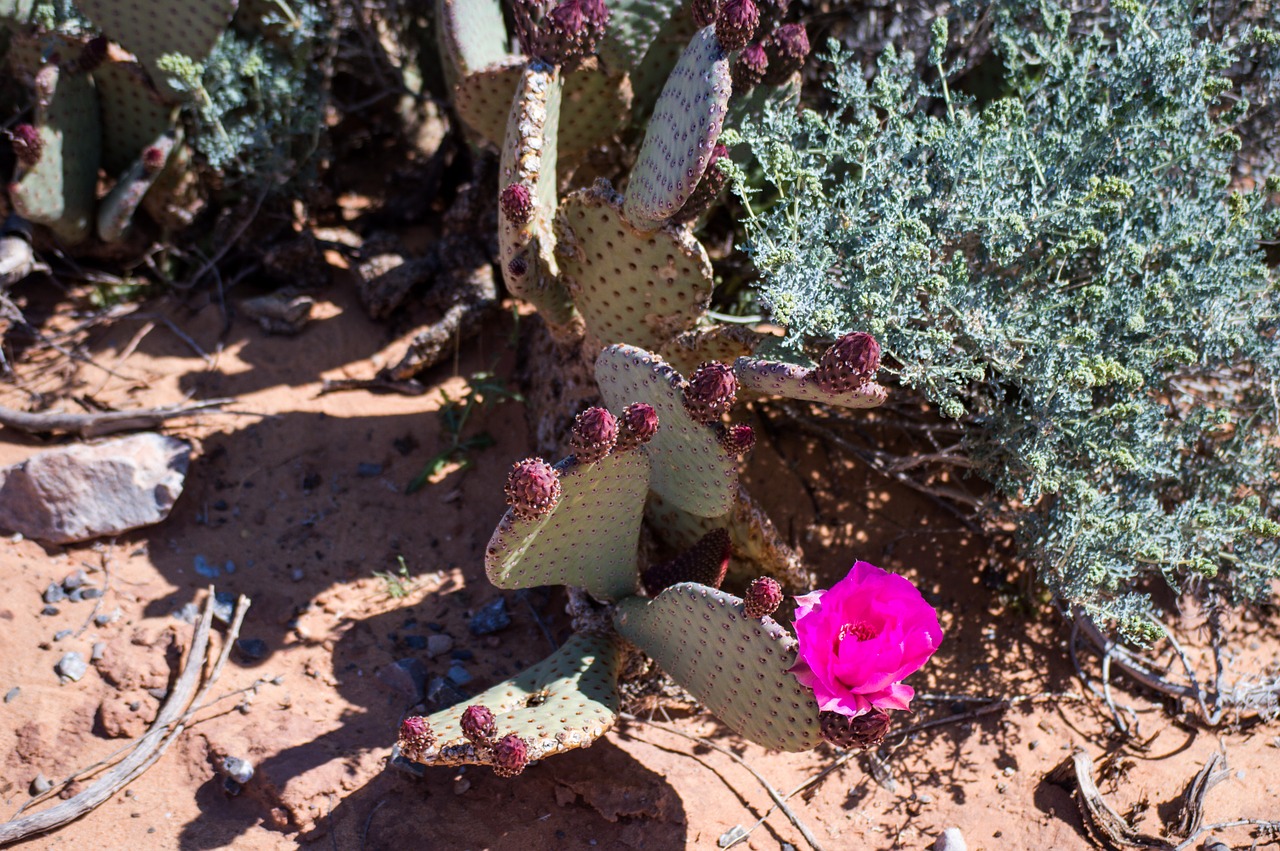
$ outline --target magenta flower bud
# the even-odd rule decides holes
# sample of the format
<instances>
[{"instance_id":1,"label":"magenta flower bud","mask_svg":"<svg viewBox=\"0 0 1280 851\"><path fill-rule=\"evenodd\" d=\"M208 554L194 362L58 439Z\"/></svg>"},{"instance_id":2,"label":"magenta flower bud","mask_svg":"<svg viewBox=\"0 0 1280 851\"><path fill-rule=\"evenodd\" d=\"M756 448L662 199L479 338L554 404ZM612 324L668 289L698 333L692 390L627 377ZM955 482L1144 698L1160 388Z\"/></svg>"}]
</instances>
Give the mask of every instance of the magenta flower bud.
<instances>
[{"instance_id":1,"label":"magenta flower bud","mask_svg":"<svg viewBox=\"0 0 1280 851\"><path fill-rule=\"evenodd\" d=\"M776 29L764 44L768 59L768 67L762 81L769 85L782 85L797 71L801 69L810 52L810 45L805 28L800 24L787 24Z\"/></svg>"},{"instance_id":2,"label":"magenta flower bud","mask_svg":"<svg viewBox=\"0 0 1280 851\"><path fill-rule=\"evenodd\" d=\"M647 403L634 403L625 408L620 422L619 433L615 446L616 452L628 451L648 442L658 430L659 422L655 409Z\"/></svg>"},{"instance_id":3,"label":"magenta flower bud","mask_svg":"<svg viewBox=\"0 0 1280 851\"><path fill-rule=\"evenodd\" d=\"M494 771L498 776L507 778L519 775L528 764L528 749L526 743L521 738L514 734L508 734L500 739L493 747Z\"/></svg>"},{"instance_id":4,"label":"magenta flower bud","mask_svg":"<svg viewBox=\"0 0 1280 851\"><path fill-rule=\"evenodd\" d=\"M401 722L397 744L404 755L412 761L419 761L422 757L436 742L436 737L425 718L420 716L411 716L406 718Z\"/></svg>"},{"instance_id":5,"label":"magenta flower bud","mask_svg":"<svg viewBox=\"0 0 1280 851\"><path fill-rule=\"evenodd\" d=\"M534 205L532 194L529 188L523 184L513 183L504 188L500 194L499 201L500 209L507 219L517 224L524 224L530 221L533 215Z\"/></svg>"},{"instance_id":6,"label":"magenta flower bud","mask_svg":"<svg viewBox=\"0 0 1280 851\"><path fill-rule=\"evenodd\" d=\"M735 456L742 455L748 452L754 447L756 439L753 427L746 424L736 424L724 429L719 436L719 441L722 448L728 455Z\"/></svg>"},{"instance_id":7,"label":"magenta flower bud","mask_svg":"<svg viewBox=\"0 0 1280 851\"><path fill-rule=\"evenodd\" d=\"M37 128L29 124L17 124L9 133L15 158L23 167L30 168L38 163L43 150L44 142Z\"/></svg>"},{"instance_id":8,"label":"magenta flower bud","mask_svg":"<svg viewBox=\"0 0 1280 851\"><path fill-rule=\"evenodd\" d=\"M814 379L821 389L829 393L845 393L859 390L873 378L880 367L881 357L881 347L872 335L862 332L855 332L842 337L823 354L813 374Z\"/></svg>"},{"instance_id":9,"label":"magenta flower bud","mask_svg":"<svg viewBox=\"0 0 1280 851\"><path fill-rule=\"evenodd\" d=\"M739 50L746 46L754 36L759 20L759 11L753 0L725 0L715 23L715 33L721 48L727 52Z\"/></svg>"},{"instance_id":10,"label":"magenta flower bud","mask_svg":"<svg viewBox=\"0 0 1280 851\"><path fill-rule=\"evenodd\" d=\"M155 175L164 167L167 158L164 150L156 146L152 146L145 149L142 156L142 163L144 171L147 175Z\"/></svg>"},{"instance_id":11,"label":"magenta flower bud","mask_svg":"<svg viewBox=\"0 0 1280 851\"><path fill-rule=\"evenodd\" d=\"M730 366L718 362L706 362L693 373L685 389L683 400L685 408L693 419L704 424L711 424L716 422L731 409L736 397L737 380Z\"/></svg>"},{"instance_id":12,"label":"magenta flower bud","mask_svg":"<svg viewBox=\"0 0 1280 851\"><path fill-rule=\"evenodd\" d=\"M610 412L601 407L592 407L581 413L575 418L571 435L571 450L580 463L593 464L605 458L613 448L617 439L619 431L618 421Z\"/></svg>"},{"instance_id":13,"label":"magenta flower bud","mask_svg":"<svg viewBox=\"0 0 1280 851\"><path fill-rule=\"evenodd\" d=\"M465 737L474 745L478 747L490 747L496 734L496 727L494 715L487 707L478 704L469 706L463 713L460 720L460 726Z\"/></svg>"},{"instance_id":14,"label":"magenta flower bud","mask_svg":"<svg viewBox=\"0 0 1280 851\"><path fill-rule=\"evenodd\" d=\"M782 590L780 584L775 580L769 577L762 577L753 581L748 587L744 597L744 613L748 618L759 619L773 614L778 608L782 601Z\"/></svg>"},{"instance_id":15,"label":"magenta flower bud","mask_svg":"<svg viewBox=\"0 0 1280 851\"><path fill-rule=\"evenodd\" d=\"M853 748L866 749L876 747L882 742L888 731L891 721L889 713L877 708L873 708L859 715L851 717L834 711L819 712L820 733L825 740L841 748Z\"/></svg>"},{"instance_id":16,"label":"magenta flower bud","mask_svg":"<svg viewBox=\"0 0 1280 851\"><path fill-rule=\"evenodd\" d=\"M753 42L742 49L731 67L733 90L735 94L742 94L747 92L764 81L769 65L769 58L763 45L759 42Z\"/></svg>"},{"instance_id":17,"label":"magenta flower bud","mask_svg":"<svg viewBox=\"0 0 1280 851\"><path fill-rule=\"evenodd\" d=\"M526 458L516 463L509 474L505 490L508 504L516 516L522 519L529 520L544 516L553 510L561 494L561 486L557 471L549 464L539 458Z\"/></svg>"}]
</instances>

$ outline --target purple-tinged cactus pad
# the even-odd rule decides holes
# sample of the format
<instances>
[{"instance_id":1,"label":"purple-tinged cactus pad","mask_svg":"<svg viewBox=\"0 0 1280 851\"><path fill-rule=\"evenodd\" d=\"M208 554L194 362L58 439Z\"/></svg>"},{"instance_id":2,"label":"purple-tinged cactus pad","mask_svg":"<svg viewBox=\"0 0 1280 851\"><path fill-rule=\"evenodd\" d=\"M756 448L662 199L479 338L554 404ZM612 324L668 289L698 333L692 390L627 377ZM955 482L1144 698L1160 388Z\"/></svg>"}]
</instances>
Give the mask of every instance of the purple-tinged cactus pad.
<instances>
[{"instance_id":1,"label":"purple-tinged cactus pad","mask_svg":"<svg viewBox=\"0 0 1280 851\"><path fill-rule=\"evenodd\" d=\"M888 398L886 389L873 381L868 381L857 389L847 392L830 392L822 388L815 379L815 370L797 365L751 358L739 358L734 365L741 393L763 396L780 396L793 399L830 404L855 409L878 407Z\"/></svg>"},{"instance_id":2,"label":"purple-tinged cactus pad","mask_svg":"<svg viewBox=\"0 0 1280 851\"><path fill-rule=\"evenodd\" d=\"M728 513L732 507L737 488L737 460L726 455L721 448L714 429L692 420L683 403L683 378L658 356L634 346L619 344L604 349L596 361L595 376L602 395L609 407L616 409L628 402L641 401L653 406L662 425L643 451L654 461L650 487L671 504L691 513L706 517L718 517Z\"/></svg>"},{"instance_id":3,"label":"purple-tinged cactus pad","mask_svg":"<svg viewBox=\"0 0 1280 851\"><path fill-rule=\"evenodd\" d=\"M437 0L436 11L437 32L447 78L452 82L503 60L508 55L509 45L505 21L499 0Z\"/></svg>"},{"instance_id":4,"label":"purple-tinged cactus pad","mask_svg":"<svg viewBox=\"0 0 1280 851\"><path fill-rule=\"evenodd\" d=\"M680 210L701 179L720 133L732 87L727 56L716 40L714 28L708 26L694 35L668 79L649 122L644 141L627 189L624 213L628 221L642 231L653 231Z\"/></svg>"},{"instance_id":5,"label":"purple-tinged cactus pad","mask_svg":"<svg viewBox=\"0 0 1280 851\"><path fill-rule=\"evenodd\" d=\"M502 149L513 98L527 63L524 57L512 55L501 59L461 77L454 88L454 107L464 124L490 144Z\"/></svg>"},{"instance_id":6,"label":"purple-tinged cactus pad","mask_svg":"<svg viewBox=\"0 0 1280 851\"><path fill-rule=\"evenodd\" d=\"M174 132L167 132L141 151L139 157L119 178L116 184L99 203L96 222L98 237L107 243L115 242L123 238L140 204L163 170L176 145L181 144Z\"/></svg>"},{"instance_id":7,"label":"purple-tinged cactus pad","mask_svg":"<svg viewBox=\"0 0 1280 851\"><path fill-rule=\"evenodd\" d=\"M691 582L672 586L653 599L631 598L619 603L613 620L619 633L651 656L663 670L698 699L718 718L746 738L768 748L792 752L808 750L820 742L819 711L812 691L799 683L789 670L796 662L796 641L784 628L771 620L753 620L743 615L741 598Z\"/></svg>"},{"instance_id":8,"label":"purple-tinged cactus pad","mask_svg":"<svg viewBox=\"0 0 1280 851\"><path fill-rule=\"evenodd\" d=\"M638 67L645 54L667 26L672 17L680 15L680 4L671 0L628 0L612 4L610 21L599 46L599 55L612 67L631 72Z\"/></svg>"},{"instance_id":9,"label":"purple-tinged cactus pad","mask_svg":"<svg viewBox=\"0 0 1280 851\"><path fill-rule=\"evenodd\" d=\"M644 501L649 485L650 460L643 452L614 453L589 466L567 459L557 464L561 494L554 510L541 517L524 519L509 510L492 535L484 558L489 581L501 588L510 589L554 585L581 586L600 599L616 599L635 593L638 583L638 548Z\"/></svg>"},{"instance_id":10,"label":"purple-tinged cactus pad","mask_svg":"<svg viewBox=\"0 0 1280 851\"><path fill-rule=\"evenodd\" d=\"M494 764L493 749L473 744L462 732L461 720L469 705L481 704L493 712L495 728L500 735L515 735L526 743L528 760L532 762L557 753L588 746L612 728L618 716L620 701L616 686L621 651L615 638L577 634L569 638L555 653L507 681L494 686L467 702L431 715L427 720L438 736L437 744L418 755L415 761L428 765Z\"/></svg>"},{"instance_id":11,"label":"purple-tinged cactus pad","mask_svg":"<svg viewBox=\"0 0 1280 851\"><path fill-rule=\"evenodd\" d=\"M684 12L680 5L669 0L649 0L667 5L669 11L651 40L636 45L636 55L640 56L638 63L627 63L635 97L634 122L638 128L647 120L673 69L678 62L693 35L700 29L694 22L692 16ZM621 19L620 10L615 10L614 21ZM607 37L601 51L603 57L609 41ZM610 33L614 31L616 24L610 26Z\"/></svg>"},{"instance_id":12,"label":"purple-tinged cactus pad","mask_svg":"<svg viewBox=\"0 0 1280 851\"><path fill-rule=\"evenodd\" d=\"M667 227L648 233L637 232L621 215L621 200L606 181L598 181L593 188L573 193L564 200L556 217L557 259L561 277L585 323L593 343L600 346L623 342L652 349L676 334L692 327L709 303L714 284L710 262L703 247L685 231Z\"/></svg>"},{"instance_id":13,"label":"purple-tinged cactus pad","mask_svg":"<svg viewBox=\"0 0 1280 851\"><path fill-rule=\"evenodd\" d=\"M642 573L642 582L649 596L656 596L668 587L684 582L692 582L718 589L724 581L731 554L731 544L728 532L723 529L714 529L705 535L689 549L669 560L651 566Z\"/></svg>"}]
</instances>

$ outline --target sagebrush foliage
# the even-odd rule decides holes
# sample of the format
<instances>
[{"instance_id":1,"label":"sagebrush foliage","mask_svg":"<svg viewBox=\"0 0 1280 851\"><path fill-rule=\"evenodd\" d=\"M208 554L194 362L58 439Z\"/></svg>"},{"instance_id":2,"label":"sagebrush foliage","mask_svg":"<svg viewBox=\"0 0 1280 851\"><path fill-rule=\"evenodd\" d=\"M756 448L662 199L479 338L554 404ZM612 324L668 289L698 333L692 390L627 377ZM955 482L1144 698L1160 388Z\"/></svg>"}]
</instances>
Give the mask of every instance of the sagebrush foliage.
<instances>
[{"instance_id":1,"label":"sagebrush foliage","mask_svg":"<svg viewBox=\"0 0 1280 851\"><path fill-rule=\"evenodd\" d=\"M1081 30L1062 6L1001 0L980 10L994 15L994 40L1006 71L1003 96L983 105L916 76L911 59L886 50L870 83L853 57L832 44L829 112L773 110L741 129L767 184L753 189L740 169L732 177L746 205L749 250L760 272L762 299L789 333L782 345L798 355L807 340L863 329L880 337L891 372L967 425L964 449L1017 514L1024 548L1054 592L1141 639L1157 634L1147 579L1159 575L1180 590L1205 576L1236 599L1263 597L1280 571L1280 449L1277 445L1280 303L1276 273L1265 264L1259 242L1276 239L1278 179L1256 188L1232 188L1229 175L1242 140L1232 130L1251 113L1225 73L1241 56L1273 70L1257 76L1274 95L1277 39L1267 30L1202 41L1195 6L1178 0L1146 6L1127 0ZM942 56L948 28L938 21L930 62Z\"/></svg>"}]
</instances>

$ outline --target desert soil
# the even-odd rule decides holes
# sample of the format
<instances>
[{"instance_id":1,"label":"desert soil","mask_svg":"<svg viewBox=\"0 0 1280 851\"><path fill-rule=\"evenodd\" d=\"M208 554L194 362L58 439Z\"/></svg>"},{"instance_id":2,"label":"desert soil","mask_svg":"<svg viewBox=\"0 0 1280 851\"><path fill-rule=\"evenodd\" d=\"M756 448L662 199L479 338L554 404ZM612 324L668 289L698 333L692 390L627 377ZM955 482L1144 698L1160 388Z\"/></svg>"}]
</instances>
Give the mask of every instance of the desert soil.
<instances>
[{"instance_id":1,"label":"desert soil","mask_svg":"<svg viewBox=\"0 0 1280 851\"><path fill-rule=\"evenodd\" d=\"M592 748L548 760L508 781L481 770L432 769L420 780L386 766L398 719L411 705L388 672L393 663L416 656L434 678L461 664L473 694L539 659L567 635L562 596L500 594L484 578L482 552L503 507L502 486L509 464L529 452L523 415L515 402L493 408L479 423L497 442L413 495L404 488L441 447L440 390L458 396L473 372L513 375L517 327L509 312L424 378L433 390L419 397L352 392L319 394L323 378L372 376L390 331L366 318L343 275L319 297L317 317L298 338L269 336L207 296L153 301L87 332L84 363L39 345L22 354L15 381L0 388L0 404L27 409L41 398L73 411L80 396L117 408L172 404L187 398L235 397L229 411L173 422L165 431L195 442L185 492L167 522L110 540L56 548L11 536L0 541L0 692L21 691L0 709L0 819L18 812L37 773L56 780L102 759L145 730L171 684L194 627L173 613L203 599L209 584L253 599L240 636L266 644L259 660L235 652L213 695L252 688L209 707L149 771L92 813L21 848L346 849L710 848L733 827L754 828L740 848L806 848L806 842L746 766L785 794L832 764L838 754L827 747L797 755L764 752L697 712L623 723ZM1092 849L1072 794L1046 777L1079 747L1100 764L1099 785L1108 802L1153 836L1174 820L1183 788L1216 750L1225 754L1231 774L1207 796L1206 823L1280 816L1280 728L1252 721L1213 731L1193 724L1187 711L1112 676L1114 701L1135 711L1132 734L1117 736L1111 710L1078 680L1067 647L1069 628L1053 609L1029 607L1000 580L1011 568L998 548L926 499L786 428L766 432L744 471L749 486L827 584L861 557L919 582L941 614L947 641L929 666L910 681L921 695L912 724L973 711L988 697L1021 698L1013 707L945 723L851 759L788 804L825 849L925 848L947 827L960 827L971 849ZM1230 676L1278 669L1277 623L1252 615L1234 623L1240 649ZM63 603L57 615L41 615L44 588L81 568L105 591L96 613L121 612L118 620L96 627L93 602ZM50 293L31 286L16 294L50 334L75 323ZM491 636L472 636L468 617L497 596L505 596L512 624ZM104 655L78 683L60 683L53 666L67 649L88 655L99 641ZM228 795L216 767L225 755L251 760L257 772L239 796ZM0 465L12 464L50 444L0 429ZM1205 663L1202 624L1191 611L1180 622L1191 656ZM397 572L402 557L410 575L405 597L373 572ZM432 659L419 646L434 633L452 637L452 650ZM1232 847L1253 847L1248 828L1221 834ZM1097 657L1084 653L1081 664L1096 677ZM172 331L166 320L181 328L206 358ZM739 759L689 739L703 736Z\"/></svg>"}]
</instances>

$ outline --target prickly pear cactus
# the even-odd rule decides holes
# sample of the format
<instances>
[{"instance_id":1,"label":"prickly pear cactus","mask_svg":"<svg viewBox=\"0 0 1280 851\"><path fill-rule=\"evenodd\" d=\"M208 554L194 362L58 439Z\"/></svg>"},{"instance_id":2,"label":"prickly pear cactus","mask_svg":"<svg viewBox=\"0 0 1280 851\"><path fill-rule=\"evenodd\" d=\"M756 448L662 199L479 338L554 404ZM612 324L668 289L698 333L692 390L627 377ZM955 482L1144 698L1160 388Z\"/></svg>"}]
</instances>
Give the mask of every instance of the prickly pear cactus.
<instances>
[{"instance_id":1,"label":"prickly pear cactus","mask_svg":"<svg viewBox=\"0 0 1280 851\"><path fill-rule=\"evenodd\" d=\"M698 516L715 517L727 514L733 506L737 488L737 458L726 453L721 446L715 429L697 422L690 416L683 403L684 379L660 357L635 346L619 344L604 348L596 362L596 380L609 408L617 409L633 401L644 402L656 409L661 426L646 450L653 462L650 487L671 504Z\"/></svg>"},{"instance_id":2,"label":"prickly pear cactus","mask_svg":"<svg viewBox=\"0 0 1280 851\"><path fill-rule=\"evenodd\" d=\"M734 370L742 390L764 396L774 395L800 400L824 403L853 409L879 407L887 397L886 389L873 381L868 381L859 387L842 392L833 392L820 386L816 378L816 370L796 365L744 357L734 361Z\"/></svg>"},{"instance_id":3,"label":"prickly pear cactus","mask_svg":"<svg viewBox=\"0 0 1280 851\"><path fill-rule=\"evenodd\" d=\"M737 358L751 355L764 339L764 335L745 325L734 324L699 327L678 334L663 343L658 353L681 374L690 374L703 363L714 361L732 365Z\"/></svg>"},{"instance_id":4,"label":"prickly pear cactus","mask_svg":"<svg viewBox=\"0 0 1280 851\"><path fill-rule=\"evenodd\" d=\"M590 189L577 191L563 201L555 219L558 264L564 285L583 319L594 347L623 342L653 350L674 335L691 327L708 306L714 285L711 266L705 250L687 231L667 228L641 234L621 215L622 199L603 179Z\"/></svg>"},{"instance_id":5,"label":"prickly pear cactus","mask_svg":"<svg viewBox=\"0 0 1280 851\"><path fill-rule=\"evenodd\" d=\"M599 599L614 600L635 593L638 583L638 548L644 501L649 488L650 460L642 450L615 451L593 464L583 464L570 457L556 466L562 491L552 510L542 516L520 518L512 509L502 518L486 549L486 568L490 581L500 588L524 588L556 584L583 587Z\"/></svg>"},{"instance_id":6,"label":"prickly pear cactus","mask_svg":"<svg viewBox=\"0 0 1280 851\"><path fill-rule=\"evenodd\" d=\"M426 765L494 764L494 755L486 748L477 748L463 733L462 718L468 706L481 705L492 711L497 737L516 735L525 742L530 762L592 744L615 724L619 710L619 697L616 685L619 672L620 648L616 638L575 634L549 658L466 702L427 717L427 721L437 740L418 757Z\"/></svg>"},{"instance_id":7,"label":"prickly pear cactus","mask_svg":"<svg viewBox=\"0 0 1280 851\"><path fill-rule=\"evenodd\" d=\"M670 75L649 121L644 143L632 173L623 210L627 219L642 231L654 230L680 210L701 179L720 133L731 91L728 57L716 39L714 27L708 26L696 33Z\"/></svg>"},{"instance_id":8,"label":"prickly pear cactus","mask_svg":"<svg viewBox=\"0 0 1280 851\"><path fill-rule=\"evenodd\" d=\"M148 192L164 169L179 139L174 133L170 132L157 138L142 151L138 159L119 178L116 184L98 206L97 233L104 242L115 242L124 237L135 212Z\"/></svg>"},{"instance_id":9,"label":"prickly pear cactus","mask_svg":"<svg viewBox=\"0 0 1280 851\"><path fill-rule=\"evenodd\" d=\"M507 56L509 47L508 36L501 6L496 0L437 0L436 13L437 31L445 61L444 66L447 74L465 76L498 62Z\"/></svg>"},{"instance_id":10,"label":"prickly pear cactus","mask_svg":"<svg viewBox=\"0 0 1280 851\"><path fill-rule=\"evenodd\" d=\"M148 81L144 70L138 63L111 56L94 70L93 78L102 110L102 168L112 177L117 177L139 160L143 151L176 127L177 111L173 105L166 103Z\"/></svg>"},{"instance_id":11,"label":"prickly pear cactus","mask_svg":"<svg viewBox=\"0 0 1280 851\"><path fill-rule=\"evenodd\" d=\"M730 727L745 737L768 748L794 752L814 748L820 742L819 711L812 691L799 683L789 671L796 661L796 639L770 618L747 618L741 598L693 582L673 585L653 599L630 598L619 603L613 620L620 635L644 649L666 672Z\"/></svg>"}]
</instances>

